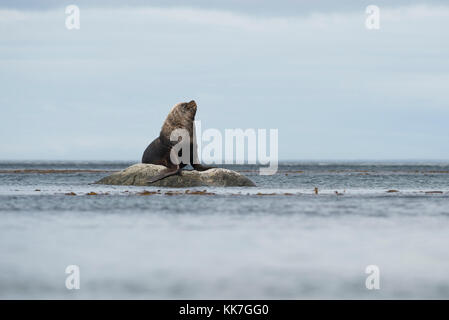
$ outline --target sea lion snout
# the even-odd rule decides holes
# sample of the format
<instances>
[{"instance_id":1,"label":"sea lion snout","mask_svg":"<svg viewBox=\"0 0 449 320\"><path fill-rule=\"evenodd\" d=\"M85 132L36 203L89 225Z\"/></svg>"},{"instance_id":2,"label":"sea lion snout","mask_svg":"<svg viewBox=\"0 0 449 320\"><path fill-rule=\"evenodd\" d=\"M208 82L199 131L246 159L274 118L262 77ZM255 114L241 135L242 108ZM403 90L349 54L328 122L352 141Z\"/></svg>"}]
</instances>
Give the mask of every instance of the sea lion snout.
<instances>
[{"instance_id":1,"label":"sea lion snout","mask_svg":"<svg viewBox=\"0 0 449 320\"><path fill-rule=\"evenodd\" d=\"M187 107L189 108L193 108L195 110L197 109L197 105L195 101L193 100L191 100L191 101L187 103Z\"/></svg>"}]
</instances>

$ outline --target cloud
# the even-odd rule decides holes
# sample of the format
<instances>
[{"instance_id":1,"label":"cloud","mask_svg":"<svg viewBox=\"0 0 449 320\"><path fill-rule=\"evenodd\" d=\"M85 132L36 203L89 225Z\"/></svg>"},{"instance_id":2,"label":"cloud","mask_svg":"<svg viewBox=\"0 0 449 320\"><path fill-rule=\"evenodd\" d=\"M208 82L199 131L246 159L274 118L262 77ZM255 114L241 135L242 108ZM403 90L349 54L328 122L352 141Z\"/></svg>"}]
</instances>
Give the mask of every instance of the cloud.
<instances>
[{"instance_id":1,"label":"cloud","mask_svg":"<svg viewBox=\"0 0 449 320\"><path fill-rule=\"evenodd\" d=\"M449 115L446 85L449 79L448 43L443 41L449 29L449 7L440 5L417 5L397 7L381 7L381 30L375 31L365 30L365 9L314 11L298 14L257 15L241 10L206 7L113 7L81 7L81 30L71 31L66 30L64 9L50 7L44 10L0 9L0 36L2 43L0 54L0 83L4 92L0 98L2 118L7 120L0 128L0 158L139 159L144 148L157 134L168 109L177 102L194 99L199 103L199 112L204 128L279 128L280 158L436 158L449 157L449 152L442 148L449 136L447 126L442 120Z\"/></svg>"},{"instance_id":2,"label":"cloud","mask_svg":"<svg viewBox=\"0 0 449 320\"><path fill-rule=\"evenodd\" d=\"M311 13L320 13L357 11L373 3L370 1L364 1L342 0L338 1L324 0L281 0L277 1L265 0L228 0L226 1L218 0L130 0L126 1L126 5L120 0L75 0L71 3L75 4L83 8L105 8L109 9L126 7L131 8L154 7L166 8L181 7L186 7L194 9L199 9L227 11L257 15L274 16L280 15L293 16L299 16ZM0 8L40 11L61 8L70 3L64 3L57 0L42 0L38 1L18 0L0 0ZM397 7L410 6L422 4L421 0L396 0L393 2L389 0L377 0L375 4L381 7ZM446 4L446 0L427 0L426 3L430 5L442 5Z\"/></svg>"}]
</instances>

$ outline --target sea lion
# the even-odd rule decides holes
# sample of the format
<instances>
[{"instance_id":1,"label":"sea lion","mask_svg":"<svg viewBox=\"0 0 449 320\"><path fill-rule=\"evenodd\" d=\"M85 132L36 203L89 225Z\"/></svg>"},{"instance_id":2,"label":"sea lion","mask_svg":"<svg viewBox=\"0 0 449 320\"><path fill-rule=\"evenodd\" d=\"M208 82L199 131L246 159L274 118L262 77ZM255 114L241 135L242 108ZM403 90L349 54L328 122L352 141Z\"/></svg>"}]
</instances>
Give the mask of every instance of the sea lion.
<instances>
[{"instance_id":1,"label":"sea lion","mask_svg":"<svg viewBox=\"0 0 449 320\"><path fill-rule=\"evenodd\" d=\"M178 103L172 108L165 120L161 129L159 137L153 140L143 153L142 159L142 163L162 165L168 168L148 181L149 184L175 174L180 174L182 168L189 164L197 171L204 171L212 168L201 165L198 159L197 152L197 146L194 133L194 120L197 109L196 101ZM190 157L189 161L182 161L182 150L178 151L177 160L178 164L172 162L170 156L173 148L181 140L175 141L171 141L170 136L175 129L183 129L187 130L190 139L189 140Z\"/></svg>"}]
</instances>

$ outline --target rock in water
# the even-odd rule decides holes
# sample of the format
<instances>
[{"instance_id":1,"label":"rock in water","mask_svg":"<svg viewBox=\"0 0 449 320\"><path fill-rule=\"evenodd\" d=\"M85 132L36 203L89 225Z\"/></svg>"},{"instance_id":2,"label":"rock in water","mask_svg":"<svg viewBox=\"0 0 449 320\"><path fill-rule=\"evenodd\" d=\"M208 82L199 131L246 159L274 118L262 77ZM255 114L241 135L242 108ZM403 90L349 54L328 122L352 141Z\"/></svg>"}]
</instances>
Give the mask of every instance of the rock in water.
<instances>
[{"instance_id":1,"label":"rock in water","mask_svg":"<svg viewBox=\"0 0 449 320\"><path fill-rule=\"evenodd\" d=\"M168 177L150 184L148 180L159 173L166 168L160 165L146 164L142 164L133 165L124 170L112 174L96 182L96 184L119 185L151 186L168 187L182 187L211 186L223 187L226 186L255 186L255 184L245 176L232 170L220 168L215 168L204 171L182 171L180 175L176 175Z\"/></svg>"}]
</instances>

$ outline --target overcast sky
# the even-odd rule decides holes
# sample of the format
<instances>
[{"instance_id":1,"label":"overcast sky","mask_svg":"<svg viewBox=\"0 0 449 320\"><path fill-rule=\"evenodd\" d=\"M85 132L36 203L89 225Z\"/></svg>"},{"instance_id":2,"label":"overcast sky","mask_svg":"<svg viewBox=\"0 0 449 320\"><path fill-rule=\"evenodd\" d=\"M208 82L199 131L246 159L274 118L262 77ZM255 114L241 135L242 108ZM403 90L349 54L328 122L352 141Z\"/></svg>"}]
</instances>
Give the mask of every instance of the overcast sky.
<instances>
[{"instance_id":1,"label":"overcast sky","mask_svg":"<svg viewBox=\"0 0 449 320\"><path fill-rule=\"evenodd\" d=\"M394 1L395 6L387 5L393 1L204 1L135 1L122 7L119 1L0 1L0 159L139 160L148 143L157 136L166 114L174 103L195 99L198 104L197 119L202 120L202 128L277 128L279 132L279 159L449 159L449 6L443 2ZM77 4L81 12L81 29L68 31L65 26L65 5ZM369 3L380 6L380 30L367 30L365 8Z\"/></svg>"}]
</instances>

